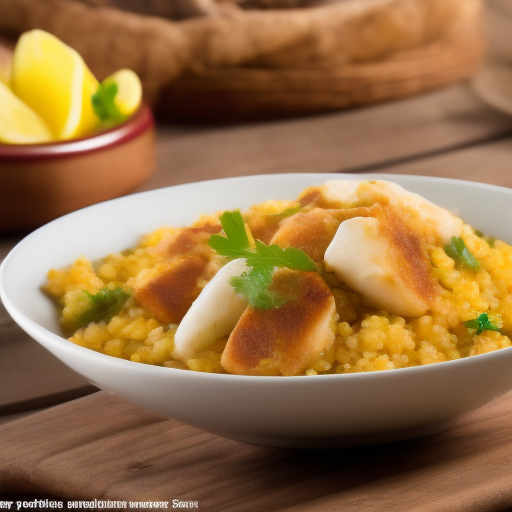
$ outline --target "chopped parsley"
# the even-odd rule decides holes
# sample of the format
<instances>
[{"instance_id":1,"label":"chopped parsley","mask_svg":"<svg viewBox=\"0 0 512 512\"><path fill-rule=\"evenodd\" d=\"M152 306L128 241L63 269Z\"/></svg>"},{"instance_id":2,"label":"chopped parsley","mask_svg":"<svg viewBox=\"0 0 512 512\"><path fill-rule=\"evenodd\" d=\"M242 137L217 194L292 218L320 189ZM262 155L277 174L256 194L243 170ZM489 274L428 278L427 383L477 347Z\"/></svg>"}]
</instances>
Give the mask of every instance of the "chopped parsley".
<instances>
[{"instance_id":1,"label":"chopped parsley","mask_svg":"<svg viewBox=\"0 0 512 512\"><path fill-rule=\"evenodd\" d=\"M245 297L250 305L257 309L272 309L278 307L284 303L285 299L281 298L277 293L268 289L273 280L273 268L265 266L258 266L251 268L246 272L237 277L232 278L231 283L233 287L237 292Z\"/></svg>"},{"instance_id":2,"label":"chopped parsley","mask_svg":"<svg viewBox=\"0 0 512 512\"><path fill-rule=\"evenodd\" d=\"M97 323L103 320L108 322L113 317L121 311L126 301L130 298L130 294L122 288L118 287L113 289L107 288L100 289L96 294L91 294L90 292L83 290L84 298L86 302L85 308L71 321L66 322L66 327L75 330L86 326L92 322Z\"/></svg>"},{"instance_id":3,"label":"chopped parsley","mask_svg":"<svg viewBox=\"0 0 512 512\"><path fill-rule=\"evenodd\" d=\"M283 211L271 214L269 214L269 217L280 220L287 218L297 213L302 210L303 206L297 205L299 206L294 206L287 208Z\"/></svg>"},{"instance_id":4,"label":"chopped parsley","mask_svg":"<svg viewBox=\"0 0 512 512\"><path fill-rule=\"evenodd\" d=\"M445 245L445 250L446 254L450 257L457 263L461 265L476 271L480 269L480 265L477 259L473 255L467 248L462 238L458 237L452 237L450 244Z\"/></svg>"},{"instance_id":5,"label":"chopped parsley","mask_svg":"<svg viewBox=\"0 0 512 512\"><path fill-rule=\"evenodd\" d=\"M496 238L494 237L488 237L484 235L484 233L479 230L475 229L473 230L476 235L486 241L488 245L492 248L494 247L494 242L495 244Z\"/></svg>"},{"instance_id":6,"label":"chopped parsley","mask_svg":"<svg viewBox=\"0 0 512 512\"><path fill-rule=\"evenodd\" d=\"M463 322L463 325L471 331L474 331L477 335L481 333L486 330L495 331L500 331L501 328L499 318L496 319L494 324L490 319L487 313L481 313L477 318L467 321Z\"/></svg>"},{"instance_id":7,"label":"chopped parsley","mask_svg":"<svg viewBox=\"0 0 512 512\"><path fill-rule=\"evenodd\" d=\"M231 283L234 289L246 298L250 306L260 309L270 309L278 307L284 303L284 299L275 292L269 290L275 267L306 271L316 271L317 267L307 254L296 248L282 248L277 245L267 245L258 240L255 241L254 248L251 247L243 218L239 210L225 212L221 215L220 220L225 236L215 234L211 236L208 243L218 254L234 259L245 258L249 269L237 277L232 278Z\"/></svg>"}]
</instances>

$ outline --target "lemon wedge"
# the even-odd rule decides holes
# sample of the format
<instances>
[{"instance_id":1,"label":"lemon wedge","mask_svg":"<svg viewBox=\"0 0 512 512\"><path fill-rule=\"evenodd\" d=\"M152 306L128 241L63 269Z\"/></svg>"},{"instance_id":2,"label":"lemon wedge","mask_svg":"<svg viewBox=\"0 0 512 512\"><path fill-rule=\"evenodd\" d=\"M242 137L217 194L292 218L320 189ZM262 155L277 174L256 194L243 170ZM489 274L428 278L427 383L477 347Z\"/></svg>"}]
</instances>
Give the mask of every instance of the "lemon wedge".
<instances>
[{"instance_id":1,"label":"lemon wedge","mask_svg":"<svg viewBox=\"0 0 512 512\"><path fill-rule=\"evenodd\" d=\"M77 52L49 33L37 29L25 33L21 36L14 50L11 72L11 87L14 93L45 121L57 139L69 139L83 136L89 133L98 125L99 121L93 110L91 97L100 85Z\"/></svg>"},{"instance_id":2,"label":"lemon wedge","mask_svg":"<svg viewBox=\"0 0 512 512\"><path fill-rule=\"evenodd\" d=\"M14 94L4 83L0 82L0 141L4 143L15 144L25 144L49 142L53 139L51 131L41 118L18 98Z\"/></svg>"},{"instance_id":3,"label":"lemon wedge","mask_svg":"<svg viewBox=\"0 0 512 512\"><path fill-rule=\"evenodd\" d=\"M117 93L114 99L115 104L120 113L126 116L130 116L139 108L142 97L142 87L141 82L137 74L133 71L129 69L121 69L105 79L103 82L104 84L113 83L117 84Z\"/></svg>"}]
</instances>

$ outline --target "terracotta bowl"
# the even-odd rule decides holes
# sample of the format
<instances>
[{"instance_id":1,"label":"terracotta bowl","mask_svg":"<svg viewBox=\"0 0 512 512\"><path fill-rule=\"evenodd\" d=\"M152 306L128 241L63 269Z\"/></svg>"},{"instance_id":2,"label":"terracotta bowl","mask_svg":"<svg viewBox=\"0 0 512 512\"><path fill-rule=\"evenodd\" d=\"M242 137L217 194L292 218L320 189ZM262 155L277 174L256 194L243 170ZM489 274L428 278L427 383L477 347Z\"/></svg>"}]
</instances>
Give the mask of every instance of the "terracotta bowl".
<instances>
[{"instance_id":1,"label":"terracotta bowl","mask_svg":"<svg viewBox=\"0 0 512 512\"><path fill-rule=\"evenodd\" d=\"M149 177L155 166L154 123L150 109L144 104L139 111L126 122L114 128L86 138L52 143L28 145L10 145L0 144L0 232L32 229L72 211L129 193Z\"/></svg>"}]
</instances>

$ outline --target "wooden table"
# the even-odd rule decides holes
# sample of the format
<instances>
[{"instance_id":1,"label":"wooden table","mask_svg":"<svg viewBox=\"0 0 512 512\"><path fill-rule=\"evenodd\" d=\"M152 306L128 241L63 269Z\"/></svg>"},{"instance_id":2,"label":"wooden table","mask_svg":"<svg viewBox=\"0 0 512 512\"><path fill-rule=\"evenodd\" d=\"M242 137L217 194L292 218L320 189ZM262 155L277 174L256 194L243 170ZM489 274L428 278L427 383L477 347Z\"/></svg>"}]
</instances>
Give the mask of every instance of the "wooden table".
<instances>
[{"instance_id":1,"label":"wooden table","mask_svg":"<svg viewBox=\"0 0 512 512\"><path fill-rule=\"evenodd\" d=\"M485 105L474 93L468 83L461 83L415 97L356 110L282 121L234 126L188 126L159 122L157 138L158 160L156 172L139 190L145 190L198 180L265 173L313 172L391 173L450 177L512 187L512 119ZM408 460L407 451L412 450L426 464L435 464L434 459L422 451L425 441L375 449L370 456L366 450L364 460L382 461L390 457L395 461L387 475L366 471L355 450L337 456L346 457L343 469L345 499L334 508L328 498L340 490L333 481L336 461L314 453L305 456L249 447L220 439L174 422L166 431L166 442L182 442L185 435L191 443L180 459L183 478L193 478L196 470L212 474L222 466L232 468L224 478L187 495L189 499L203 499L201 510L370 510L379 503L380 510L392 510L399 502L405 504L420 481L405 486L401 471L418 471L416 463ZM28 420L41 417L46 421L59 419L59 415L79 414L86 423L93 404L112 408L119 416L134 424L161 425L164 419L135 408L97 390L50 355L16 326L0 304L0 422L12 427L0 441L0 449L17 430L30 432L35 425ZM485 427L490 416L500 419L500 439L511 439L512 429L511 395L458 425L460 432L478 420ZM27 433L28 453L37 453L41 460L50 456L42 447L51 437L32 438ZM135 481L149 485L146 495L150 497L152 487L160 493L163 484L158 479L136 480L135 471L146 466L142 458L129 470ZM0 260L27 233L0 236ZM391 479L389 484L405 491L401 499L386 490L384 476ZM448 457L471 453L471 444L460 444ZM368 486L381 481L363 500L355 489ZM177 481L175 495L187 498L186 485ZM328 465L316 474L307 465L321 462ZM42 497L44 475L32 491ZM105 496L115 488L111 486L96 488ZM500 510L500 502L488 502L489 510ZM438 438L440 444L450 442L450 433ZM239 486L236 491L228 489L230 477ZM488 431L484 439L497 439L497 432ZM50 408L46 412L19 419L43 408ZM301 483L314 486L310 492L304 490ZM211 462L197 463L201 454ZM277 477L280 487L272 484L272 474ZM239 471L253 476L241 479ZM443 476L449 475L450 467L445 466ZM446 503L434 501L443 510ZM60 494L69 499L64 488ZM425 506L420 510L437 510ZM479 510L487 510L485 502Z\"/></svg>"}]
</instances>

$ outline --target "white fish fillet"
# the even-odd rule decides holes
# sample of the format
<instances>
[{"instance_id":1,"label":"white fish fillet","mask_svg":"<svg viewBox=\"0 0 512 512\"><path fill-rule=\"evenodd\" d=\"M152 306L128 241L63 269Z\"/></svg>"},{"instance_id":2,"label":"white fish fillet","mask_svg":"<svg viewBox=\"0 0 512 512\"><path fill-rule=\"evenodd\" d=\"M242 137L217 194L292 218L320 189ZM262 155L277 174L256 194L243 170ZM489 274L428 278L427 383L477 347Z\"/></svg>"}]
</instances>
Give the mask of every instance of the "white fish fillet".
<instances>
[{"instance_id":1,"label":"white fish fillet","mask_svg":"<svg viewBox=\"0 0 512 512\"><path fill-rule=\"evenodd\" d=\"M447 210L431 202L419 195L408 191L395 183L379 180L369 182L352 180L337 180L324 183L319 189L327 200L338 202L344 205L351 206L359 205L362 195L368 201L378 201L379 197L388 198L390 206L408 209L414 212L441 238L444 243L449 243L453 236L460 236L462 225L462 221Z\"/></svg>"},{"instance_id":2,"label":"white fish fillet","mask_svg":"<svg viewBox=\"0 0 512 512\"><path fill-rule=\"evenodd\" d=\"M197 353L222 336L230 333L240 318L247 305L246 299L236 293L230 283L231 278L238 276L247 270L245 259L237 259L228 263L220 269L212 279L208 282L181 321L175 334L174 343L175 343L174 356L184 361L193 358Z\"/></svg>"},{"instance_id":3,"label":"white fish fillet","mask_svg":"<svg viewBox=\"0 0 512 512\"><path fill-rule=\"evenodd\" d=\"M325 261L327 265L336 275L353 289L361 294L371 305L401 316L412 317L420 316L426 312L430 303L416 291L406 280L402 279L396 263L392 258L392 240L383 235L379 227L380 222L377 218L367 217L357 217L345 221L340 225L334 238L325 253Z\"/></svg>"}]
</instances>

